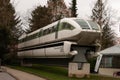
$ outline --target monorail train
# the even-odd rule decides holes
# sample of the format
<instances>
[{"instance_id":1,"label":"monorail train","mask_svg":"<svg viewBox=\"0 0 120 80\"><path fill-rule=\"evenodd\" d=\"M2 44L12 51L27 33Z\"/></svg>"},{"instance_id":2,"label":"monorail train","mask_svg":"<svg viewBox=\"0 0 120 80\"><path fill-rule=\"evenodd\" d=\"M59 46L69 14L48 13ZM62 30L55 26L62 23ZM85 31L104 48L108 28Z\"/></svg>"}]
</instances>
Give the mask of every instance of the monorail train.
<instances>
[{"instance_id":1,"label":"monorail train","mask_svg":"<svg viewBox=\"0 0 120 80\"><path fill-rule=\"evenodd\" d=\"M96 23L91 20L86 20L78 18L65 18L51 24L37 30L28 34L25 34L20 37L19 40L18 49L19 47L18 55L19 57L28 58L70 58L70 57L75 55L78 54L79 51L78 51L72 47L72 45L81 46L92 46L94 45L96 40L100 37L100 28ZM87 52L89 48L90 49L90 47L88 48L85 48L85 49ZM84 50L83 52L85 52Z\"/></svg>"}]
</instances>

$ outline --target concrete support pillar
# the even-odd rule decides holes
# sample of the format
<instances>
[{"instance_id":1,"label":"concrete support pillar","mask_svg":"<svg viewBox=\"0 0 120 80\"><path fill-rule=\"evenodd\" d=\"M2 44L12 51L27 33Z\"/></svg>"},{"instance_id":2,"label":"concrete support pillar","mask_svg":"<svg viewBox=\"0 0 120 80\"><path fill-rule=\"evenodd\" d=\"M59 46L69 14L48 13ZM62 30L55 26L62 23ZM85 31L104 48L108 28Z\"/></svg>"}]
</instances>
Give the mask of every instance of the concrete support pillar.
<instances>
[{"instance_id":1,"label":"concrete support pillar","mask_svg":"<svg viewBox=\"0 0 120 80\"><path fill-rule=\"evenodd\" d=\"M70 77L74 77L81 78L87 76L85 77L89 77L90 71L90 64L88 63L71 63L73 62L69 63L68 76Z\"/></svg>"}]
</instances>

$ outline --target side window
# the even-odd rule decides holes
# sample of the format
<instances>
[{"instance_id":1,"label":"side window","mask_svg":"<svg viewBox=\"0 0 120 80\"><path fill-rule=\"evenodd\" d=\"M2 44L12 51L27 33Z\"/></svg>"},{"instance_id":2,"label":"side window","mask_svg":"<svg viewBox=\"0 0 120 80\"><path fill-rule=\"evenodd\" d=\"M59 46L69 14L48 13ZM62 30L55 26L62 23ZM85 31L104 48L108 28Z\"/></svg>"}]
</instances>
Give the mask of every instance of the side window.
<instances>
[{"instance_id":1,"label":"side window","mask_svg":"<svg viewBox=\"0 0 120 80\"><path fill-rule=\"evenodd\" d=\"M47 29L47 34L50 34L50 28Z\"/></svg>"},{"instance_id":2,"label":"side window","mask_svg":"<svg viewBox=\"0 0 120 80\"><path fill-rule=\"evenodd\" d=\"M51 28L48 29L50 29L50 33L53 33L54 31L52 26Z\"/></svg>"},{"instance_id":3,"label":"side window","mask_svg":"<svg viewBox=\"0 0 120 80\"><path fill-rule=\"evenodd\" d=\"M87 24L89 23L85 23L87 22L81 19L75 19L75 22L79 24L82 29L90 29L89 25Z\"/></svg>"},{"instance_id":4,"label":"side window","mask_svg":"<svg viewBox=\"0 0 120 80\"><path fill-rule=\"evenodd\" d=\"M32 36L32 39L34 39L34 33Z\"/></svg>"},{"instance_id":5,"label":"side window","mask_svg":"<svg viewBox=\"0 0 120 80\"><path fill-rule=\"evenodd\" d=\"M38 38L39 33L38 32L34 34L34 38Z\"/></svg>"},{"instance_id":6,"label":"side window","mask_svg":"<svg viewBox=\"0 0 120 80\"><path fill-rule=\"evenodd\" d=\"M52 33L52 28L49 28L49 30L50 32L48 33Z\"/></svg>"},{"instance_id":7,"label":"side window","mask_svg":"<svg viewBox=\"0 0 120 80\"><path fill-rule=\"evenodd\" d=\"M32 35L30 35L30 41L32 39Z\"/></svg>"},{"instance_id":8,"label":"side window","mask_svg":"<svg viewBox=\"0 0 120 80\"><path fill-rule=\"evenodd\" d=\"M63 30L65 27L66 23L60 23L59 25L59 29L57 30Z\"/></svg>"},{"instance_id":9,"label":"side window","mask_svg":"<svg viewBox=\"0 0 120 80\"><path fill-rule=\"evenodd\" d=\"M46 33L46 28L43 32L43 35L47 34Z\"/></svg>"},{"instance_id":10,"label":"side window","mask_svg":"<svg viewBox=\"0 0 120 80\"><path fill-rule=\"evenodd\" d=\"M45 29L43 32L43 35L45 35L49 34L50 29L49 31L49 29Z\"/></svg>"},{"instance_id":11,"label":"side window","mask_svg":"<svg viewBox=\"0 0 120 80\"><path fill-rule=\"evenodd\" d=\"M57 31L62 30L62 23L58 23L60 24L55 28L57 29L55 30L59 30ZM57 28L58 26L58 29Z\"/></svg>"},{"instance_id":12,"label":"side window","mask_svg":"<svg viewBox=\"0 0 120 80\"><path fill-rule=\"evenodd\" d=\"M56 26L53 26L51 29L51 33L55 32L56 30Z\"/></svg>"},{"instance_id":13,"label":"side window","mask_svg":"<svg viewBox=\"0 0 120 80\"><path fill-rule=\"evenodd\" d=\"M89 20L88 21L88 22L94 31L95 30L99 30L99 25L98 27L97 23L93 22Z\"/></svg>"},{"instance_id":14,"label":"side window","mask_svg":"<svg viewBox=\"0 0 120 80\"><path fill-rule=\"evenodd\" d=\"M28 36L26 36L26 41L28 41Z\"/></svg>"},{"instance_id":15,"label":"side window","mask_svg":"<svg viewBox=\"0 0 120 80\"><path fill-rule=\"evenodd\" d=\"M24 39L23 37L22 42L25 42L25 38Z\"/></svg>"},{"instance_id":16,"label":"side window","mask_svg":"<svg viewBox=\"0 0 120 80\"><path fill-rule=\"evenodd\" d=\"M38 34L39 37L41 37L43 32L43 30L40 30Z\"/></svg>"},{"instance_id":17,"label":"side window","mask_svg":"<svg viewBox=\"0 0 120 80\"><path fill-rule=\"evenodd\" d=\"M73 30L74 28L71 24L67 23L63 22L65 23L61 23L59 27L59 30L67 29L68 30Z\"/></svg>"},{"instance_id":18,"label":"side window","mask_svg":"<svg viewBox=\"0 0 120 80\"><path fill-rule=\"evenodd\" d=\"M21 39L17 42L22 43L22 39Z\"/></svg>"},{"instance_id":19,"label":"side window","mask_svg":"<svg viewBox=\"0 0 120 80\"><path fill-rule=\"evenodd\" d=\"M58 27L57 26L56 24L53 28L53 32L56 32Z\"/></svg>"},{"instance_id":20,"label":"side window","mask_svg":"<svg viewBox=\"0 0 120 80\"><path fill-rule=\"evenodd\" d=\"M66 25L66 29L68 29L73 30L74 28L71 24L67 23Z\"/></svg>"},{"instance_id":21,"label":"side window","mask_svg":"<svg viewBox=\"0 0 120 80\"><path fill-rule=\"evenodd\" d=\"M62 24L62 29L67 29L67 24L65 23Z\"/></svg>"},{"instance_id":22,"label":"side window","mask_svg":"<svg viewBox=\"0 0 120 80\"><path fill-rule=\"evenodd\" d=\"M45 35L49 34L49 29L50 28L46 29L46 34Z\"/></svg>"},{"instance_id":23,"label":"side window","mask_svg":"<svg viewBox=\"0 0 120 80\"><path fill-rule=\"evenodd\" d=\"M31 40L31 36L28 36L28 40Z\"/></svg>"},{"instance_id":24,"label":"side window","mask_svg":"<svg viewBox=\"0 0 120 80\"><path fill-rule=\"evenodd\" d=\"M51 33L55 32L54 31L54 25L51 29Z\"/></svg>"},{"instance_id":25,"label":"side window","mask_svg":"<svg viewBox=\"0 0 120 80\"><path fill-rule=\"evenodd\" d=\"M19 41L18 39L18 43L21 43L20 39Z\"/></svg>"},{"instance_id":26,"label":"side window","mask_svg":"<svg viewBox=\"0 0 120 80\"><path fill-rule=\"evenodd\" d=\"M33 39L33 35L31 35L31 39Z\"/></svg>"},{"instance_id":27,"label":"side window","mask_svg":"<svg viewBox=\"0 0 120 80\"><path fill-rule=\"evenodd\" d=\"M39 33L40 32L36 33L27 37L27 40L35 39L35 38L39 37Z\"/></svg>"}]
</instances>

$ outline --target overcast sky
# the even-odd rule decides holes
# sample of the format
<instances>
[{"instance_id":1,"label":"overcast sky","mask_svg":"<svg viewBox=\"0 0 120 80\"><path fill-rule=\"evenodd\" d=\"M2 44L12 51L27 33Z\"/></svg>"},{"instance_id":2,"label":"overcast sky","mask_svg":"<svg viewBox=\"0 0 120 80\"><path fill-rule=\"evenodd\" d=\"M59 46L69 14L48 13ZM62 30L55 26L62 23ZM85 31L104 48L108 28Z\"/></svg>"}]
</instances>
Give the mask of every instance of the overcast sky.
<instances>
[{"instance_id":1,"label":"overcast sky","mask_svg":"<svg viewBox=\"0 0 120 80\"><path fill-rule=\"evenodd\" d=\"M12 0L10 1L16 3L14 4L17 14L21 16L22 17L29 16L30 15L30 11L34 9L35 6L40 5L46 5L47 4L47 0ZM89 18L89 17L91 14L91 10L93 7L96 1L97 0L77 0L77 5L78 3L77 7L78 9L77 14L78 12L78 17L85 18ZM119 18L120 14L120 0L108 0L108 3L111 8L116 10L117 11L115 15L117 15ZM69 7L71 2L71 0L64 0L67 6ZM120 36L119 32L119 28L117 27L114 28L116 32L118 35L119 36Z\"/></svg>"},{"instance_id":2,"label":"overcast sky","mask_svg":"<svg viewBox=\"0 0 120 80\"><path fill-rule=\"evenodd\" d=\"M26 11L34 8L35 6L40 4L41 5L46 5L47 4L47 0L13 0L11 1L15 1L16 11L22 13L26 12ZM91 12L91 10L93 6L96 1L97 0L77 0L77 4L79 5L77 5L79 16L80 17L86 17L86 15L89 16ZM120 0L109 0L108 2L111 7L118 10L120 9ZM69 5L71 2L71 0L64 0L67 6L69 6Z\"/></svg>"},{"instance_id":3,"label":"overcast sky","mask_svg":"<svg viewBox=\"0 0 120 80\"><path fill-rule=\"evenodd\" d=\"M37 5L46 5L47 4L47 0L13 0L11 1L15 1L16 10L20 15L24 15L22 14L25 13L32 9ZM91 14L91 10L93 6L93 4L94 4L96 0L77 0L78 2L77 1L78 6L77 4L78 12L78 17L83 17L81 18L85 17L83 18L89 18L87 17ZM71 0L64 0L67 6L70 6Z\"/></svg>"}]
</instances>

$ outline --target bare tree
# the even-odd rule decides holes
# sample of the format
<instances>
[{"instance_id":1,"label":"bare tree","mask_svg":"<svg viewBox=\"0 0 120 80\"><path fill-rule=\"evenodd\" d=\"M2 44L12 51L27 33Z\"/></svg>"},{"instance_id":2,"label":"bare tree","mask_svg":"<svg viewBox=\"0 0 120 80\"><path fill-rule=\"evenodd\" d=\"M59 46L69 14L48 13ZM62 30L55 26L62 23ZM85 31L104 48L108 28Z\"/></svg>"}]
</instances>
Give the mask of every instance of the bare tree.
<instances>
[{"instance_id":1,"label":"bare tree","mask_svg":"<svg viewBox=\"0 0 120 80\"><path fill-rule=\"evenodd\" d=\"M114 45L114 40L115 36L114 32L111 28L111 26L112 26L116 23L113 23L112 18L113 17L111 13L111 11L107 6L107 1L103 2L103 0L97 0L97 1L93 9L92 10L92 17L91 15L92 20L97 22L98 23L100 27L101 33L100 39L101 49L105 49L106 48Z\"/></svg>"},{"instance_id":2,"label":"bare tree","mask_svg":"<svg viewBox=\"0 0 120 80\"><path fill-rule=\"evenodd\" d=\"M70 17L71 15L71 10L67 8L66 4L65 4L64 0L48 0L48 6L51 10L51 12L53 15L51 22L52 21L53 22L65 17Z\"/></svg>"}]
</instances>

